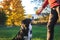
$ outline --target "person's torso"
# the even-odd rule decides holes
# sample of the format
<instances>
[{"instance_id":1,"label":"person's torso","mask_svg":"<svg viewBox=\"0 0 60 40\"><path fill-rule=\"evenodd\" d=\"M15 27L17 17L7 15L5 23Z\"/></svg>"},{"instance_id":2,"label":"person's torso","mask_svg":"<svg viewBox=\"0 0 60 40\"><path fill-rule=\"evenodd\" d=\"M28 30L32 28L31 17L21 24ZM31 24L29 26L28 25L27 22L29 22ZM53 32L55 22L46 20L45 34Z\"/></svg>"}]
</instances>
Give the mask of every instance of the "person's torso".
<instances>
[{"instance_id":1,"label":"person's torso","mask_svg":"<svg viewBox=\"0 0 60 40\"><path fill-rule=\"evenodd\" d=\"M48 2L51 8L54 8L52 7L60 5L60 3L57 2L57 0L52 0L48 0ZM58 0L59 2L60 0Z\"/></svg>"}]
</instances>

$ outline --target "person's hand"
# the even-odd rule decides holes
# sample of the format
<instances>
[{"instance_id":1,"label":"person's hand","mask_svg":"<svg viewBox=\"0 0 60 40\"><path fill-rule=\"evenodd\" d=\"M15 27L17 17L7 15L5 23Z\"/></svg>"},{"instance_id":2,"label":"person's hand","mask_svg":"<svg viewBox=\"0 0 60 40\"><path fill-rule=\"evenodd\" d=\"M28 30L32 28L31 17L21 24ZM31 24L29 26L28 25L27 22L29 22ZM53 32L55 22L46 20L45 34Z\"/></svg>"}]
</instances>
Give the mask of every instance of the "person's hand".
<instances>
[{"instance_id":1,"label":"person's hand","mask_svg":"<svg viewBox=\"0 0 60 40\"><path fill-rule=\"evenodd\" d=\"M36 13L38 16L40 14L40 10L37 10Z\"/></svg>"},{"instance_id":2,"label":"person's hand","mask_svg":"<svg viewBox=\"0 0 60 40\"><path fill-rule=\"evenodd\" d=\"M39 8L36 12L37 15L41 14L42 10L42 7L40 10Z\"/></svg>"}]
</instances>

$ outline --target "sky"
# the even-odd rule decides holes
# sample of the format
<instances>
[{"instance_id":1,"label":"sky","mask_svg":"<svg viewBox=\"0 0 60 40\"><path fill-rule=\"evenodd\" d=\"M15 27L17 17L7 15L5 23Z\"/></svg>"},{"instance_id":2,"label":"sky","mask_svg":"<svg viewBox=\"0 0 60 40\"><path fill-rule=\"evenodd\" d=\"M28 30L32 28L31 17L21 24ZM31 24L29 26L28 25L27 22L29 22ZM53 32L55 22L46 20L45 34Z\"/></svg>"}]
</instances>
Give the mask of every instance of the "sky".
<instances>
[{"instance_id":1,"label":"sky","mask_svg":"<svg viewBox=\"0 0 60 40\"><path fill-rule=\"evenodd\" d=\"M22 0L22 6L24 6L25 14L35 14L35 12L34 8L36 5L32 3L31 4L31 0Z\"/></svg>"},{"instance_id":2,"label":"sky","mask_svg":"<svg viewBox=\"0 0 60 40\"><path fill-rule=\"evenodd\" d=\"M0 0L0 2L2 1L4 0Z\"/></svg>"},{"instance_id":3,"label":"sky","mask_svg":"<svg viewBox=\"0 0 60 40\"><path fill-rule=\"evenodd\" d=\"M1 3L3 0L0 0ZM4 7L2 6L0 5L0 7Z\"/></svg>"}]
</instances>

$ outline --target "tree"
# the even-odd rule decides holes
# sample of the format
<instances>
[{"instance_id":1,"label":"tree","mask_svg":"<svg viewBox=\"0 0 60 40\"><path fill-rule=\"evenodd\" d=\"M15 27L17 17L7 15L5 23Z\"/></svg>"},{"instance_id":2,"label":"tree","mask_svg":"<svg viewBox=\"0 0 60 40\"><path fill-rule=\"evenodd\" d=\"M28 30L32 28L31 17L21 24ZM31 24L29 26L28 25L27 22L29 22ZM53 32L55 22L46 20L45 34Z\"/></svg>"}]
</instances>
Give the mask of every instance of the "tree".
<instances>
[{"instance_id":1,"label":"tree","mask_svg":"<svg viewBox=\"0 0 60 40\"><path fill-rule=\"evenodd\" d=\"M11 22L13 25L20 25L22 20L24 19L24 10L22 4L21 4L21 0L12 0L10 4L10 10L12 11L10 13L8 19L11 20ZM8 20L7 20L8 21ZM8 22L7 22L8 23Z\"/></svg>"},{"instance_id":2,"label":"tree","mask_svg":"<svg viewBox=\"0 0 60 40\"><path fill-rule=\"evenodd\" d=\"M5 12L4 13L3 9L0 8L0 25L5 25L5 23L7 19Z\"/></svg>"},{"instance_id":3,"label":"tree","mask_svg":"<svg viewBox=\"0 0 60 40\"><path fill-rule=\"evenodd\" d=\"M0 4L3 6L3 10L4 10L6 15L7 15L8 18L6 22L6 25L20 25L22 20L24 19L24 11L23 7L21 3L21 0L5 0Z\"/></svg>"}]
</instances>

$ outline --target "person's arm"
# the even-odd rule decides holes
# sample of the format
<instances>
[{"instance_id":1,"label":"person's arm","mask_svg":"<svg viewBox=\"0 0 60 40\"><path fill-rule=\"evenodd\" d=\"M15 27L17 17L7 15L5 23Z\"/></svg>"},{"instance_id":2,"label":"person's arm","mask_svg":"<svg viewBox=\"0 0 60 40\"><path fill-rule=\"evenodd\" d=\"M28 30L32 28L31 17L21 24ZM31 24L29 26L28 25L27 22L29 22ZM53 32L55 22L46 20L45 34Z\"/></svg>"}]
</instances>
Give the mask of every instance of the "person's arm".
<instances>
[{"instance_id":1,"label":"person's arm","mask_svg":"<svg viewBox=\"0 0 60 40\"><path fill-rule=\"evenodd\" d=\"M45 0L41 8L39 8L36 12L37 15L39 15L48 4L48 0Z\"/></svg>"}]
</instances>

